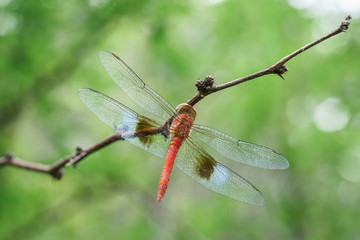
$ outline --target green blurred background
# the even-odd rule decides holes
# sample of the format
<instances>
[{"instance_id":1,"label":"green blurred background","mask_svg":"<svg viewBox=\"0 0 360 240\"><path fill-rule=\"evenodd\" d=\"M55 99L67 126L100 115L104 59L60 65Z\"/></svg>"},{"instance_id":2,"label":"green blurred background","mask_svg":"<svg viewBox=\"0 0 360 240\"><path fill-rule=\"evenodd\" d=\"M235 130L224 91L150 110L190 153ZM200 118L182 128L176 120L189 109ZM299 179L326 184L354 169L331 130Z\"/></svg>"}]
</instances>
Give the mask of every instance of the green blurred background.
<instances>
[{"instance_id":1,"label":"green blurred background","mask_svg":"<svg viewBox=\"0 0 360 240\"><path fill-rule=\"evenodd\" d=\"M359 4L355 1L342 1L321 2L288 0L221 1L217 0L187 1L113 1L107 0L55 1L0 0L0 156L10 151L19 158L43 164L50 164L73 152L76 146L88 146L110 135L112 131L92 114L79 100L76 93L79 88L91 87L117 99L139 112L144 112L128 99L108 76L98 58L98 52L104 50L115 52L150 86L175 106L191 98L196 92L194 81L208 74L214 75L217 84L224 83L267 67L289 53L336 28L348 13L353 15L349 32L339 35L300 55L287 64L290 70L285 76L286 82L275 76L266 76L211 95L196 105L198 123L210 126L243 140L274 148L284 154L290 162L290 169L279 171L259 169L234 163L214 154L216 159L238 172L261 190L266 200L265 207L256 207L232 200L207 190L176 169L173 172L169 187L162 203L156 202L156 193L163 160L125 142L118 142L92 155L79 164L78 168L66 167L64 178L57 182L47 175L10 167L0 168L0 239L360 239L360 82L360 51Z\"/></svg>"}]
</instances>

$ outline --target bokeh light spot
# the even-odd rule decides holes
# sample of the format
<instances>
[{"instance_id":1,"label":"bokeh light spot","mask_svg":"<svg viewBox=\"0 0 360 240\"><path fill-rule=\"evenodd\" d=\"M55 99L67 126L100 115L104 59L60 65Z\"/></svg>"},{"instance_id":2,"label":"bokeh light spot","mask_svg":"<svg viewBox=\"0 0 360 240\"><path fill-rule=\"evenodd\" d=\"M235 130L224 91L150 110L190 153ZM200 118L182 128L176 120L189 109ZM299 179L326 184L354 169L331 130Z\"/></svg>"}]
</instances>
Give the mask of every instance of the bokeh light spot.
<instances>
[{"instance_id":1,"label":"bokeh light spot","mask_svg":"<svg viewBox=\"0 0 360 240\"><path fill-rule=\"evenodd\" d=\"M11 31L15 29L18 23L18 19L12 14L5 12L1 12L0 10L0 36L4 36L11 32Z\"/></svg>"},{"instance_id":2,"label":"bokeh light spot","mask_svg":"<svg viewBox=\"0 0 360 240\"><path fill-rule=\"evenodd\" d=\"M344 128L348 122L350 117L349 112L347 108L341 104L339 100L335 98L328 98L316 107L313 113L313 121L319 130L327 132L331 132L340 130Z\"/></svg>"},{"instance_id":3,"label":"bokeh light spot","mask_svg":"<svg viewBox=\"0 0 360 240\"><path fill-rule=\"evenodd\" d=\"M359 146L355 147L354 147L346 152L345 153L341 160L341 165L339 169L341 176L348 181L353 182L360 182L360 173L359 175L360 169L360 151L358 147Z\"/></svg>"}]
</instances>

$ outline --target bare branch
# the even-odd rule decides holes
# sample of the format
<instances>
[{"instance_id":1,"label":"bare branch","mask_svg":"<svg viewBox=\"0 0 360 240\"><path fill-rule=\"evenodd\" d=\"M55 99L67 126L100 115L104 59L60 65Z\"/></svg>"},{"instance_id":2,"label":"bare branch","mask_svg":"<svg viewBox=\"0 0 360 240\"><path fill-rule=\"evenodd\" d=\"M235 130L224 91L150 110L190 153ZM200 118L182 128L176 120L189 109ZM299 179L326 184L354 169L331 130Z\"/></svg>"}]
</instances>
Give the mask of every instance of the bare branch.
<instances>
[{"instance_id":1,"label":"bare branch","mask_svg":"<svg viewBox=\"0 0 360 240\"><path fill-rule=\"evenodd\" d=\"M284 80L283 74L287 72L288 68L284 64L293 58L301 53L322 42L325 40L330 38L340 33L345 32L349 28L351 16L350 15L346 17L344 22L343 22L333 31L306 45L290 54L286 56L276 63L267 68L257 72L241 78L236 79L232 81L219 85L215 86L211 86L207 85L205 89L198 86L206 85L207 80L208 76L203 80L197 80L196 84L198 92L194 97L187 101L187 103L193 106L194 105L206 96L218 91L228 88L247 81L266 75L271 74L276 74Z\"/></svg>"},{"instance_id":2,"label":"bare branch","mask_svg":"<svg viewBox=\"0 0 360 240\"><path fill-rule=\"evenodd\" d=\"M27 162L16 158L11 154L7 154L4 158L0 159L0 166L11 165L17 167L39 172L48 173L50 169L50 167L49 166L35 163Z\"/></svg>"},{"instance_id":3,"label":"bare branch","mask_svg":"<svg viewBox=\"0 0 360 240\"><path fill-rule=\"evenodd\" d=\"M210 94L244 82L253 79L269 74L276 74L283 78L283 74L288 71L287 67L284 64L301 53L327 39L347 30L349 26L351 17L349 15L337 29L313 42L308 44L285 57L276 63L267 68L260 71L218 86L213 86L214 80L213 76L208 76L203 80L199 80L195 83L198 89L198 93L191 99L187 103L191 105L194 105L206 96ZM75 152L69 156L59 160L50 166L26 161L15 158L13 155L9 154L0 159L0 168L6 166L12 166L38 172L49 174L56 179L61 179L63 174L62 169L66 166L73 165L74 167L83 159L95 152L105 147L118 140L124 140L120 133L114 133L105 139L84 149L79 147L77 147ZM144 136L152 134L159 134L163 129L160 127L142 133Z\"/></svg>"},{"instance_id":4,"label":"bare branch","mask_svg":"<svg viewBox=\"0 0 360 240\"><path fill-rule=\"evenodd\" d=\"M47 165L34 163L22 160L19 159L10 154L8 154L4 157L0 159L0 168L4 166L12 166L29 170L39 172L45 173L49 174L56 179L60 179L63 175L63 171L61 169L66 166L71 165L76 166L80 161L92 153L109 145L114 142L119 140L123 140L120 133L114 133L105 139L99 142L84 149L77 147L75 153L69 156L59 160L50 166Z\"/></svg>"}]
</instances>

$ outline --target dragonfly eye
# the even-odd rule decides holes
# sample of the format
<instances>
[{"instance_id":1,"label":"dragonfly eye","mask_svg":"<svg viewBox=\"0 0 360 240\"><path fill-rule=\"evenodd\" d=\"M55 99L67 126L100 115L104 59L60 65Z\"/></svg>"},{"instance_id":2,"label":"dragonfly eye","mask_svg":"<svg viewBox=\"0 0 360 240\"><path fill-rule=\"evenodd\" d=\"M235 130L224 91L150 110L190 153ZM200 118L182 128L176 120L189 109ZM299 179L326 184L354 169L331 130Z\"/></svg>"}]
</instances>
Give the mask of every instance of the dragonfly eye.
<instances>
[{"instance_id":1,"label":"dragonfly eye","mask_svg":"<svg viewBox=\"0 0 360 240\"><path fill-rule=\"evenodd\" d=\"M194 108L190 105L184 103L179 105L178 105L176 109L177 113L180 114L185 114L192 118L193 119L195 119L196 115L196 112Z\"/></svg>"}]
</instances>

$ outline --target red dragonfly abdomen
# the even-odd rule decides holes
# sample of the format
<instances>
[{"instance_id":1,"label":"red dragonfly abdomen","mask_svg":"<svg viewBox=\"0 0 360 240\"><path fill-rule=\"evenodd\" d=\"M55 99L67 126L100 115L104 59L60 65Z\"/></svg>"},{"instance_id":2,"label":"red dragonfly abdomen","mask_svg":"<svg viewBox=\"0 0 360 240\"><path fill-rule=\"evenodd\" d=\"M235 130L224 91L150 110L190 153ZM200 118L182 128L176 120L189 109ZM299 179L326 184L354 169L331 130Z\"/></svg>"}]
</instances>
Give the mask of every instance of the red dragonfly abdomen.
<instances>
[{"instance_id":1,"label":"red dragonfly abdomen","mask_svg":"<svg viewBox=\"0 0 360 240\"><path fill-rule=\"evenodd\" d=\"M174 136L171 141L168 150L165 160L159 183L158 190L157 200L160 202L165 194L166 189L169 181L170 176L174 163L177 153L182 143L182 139L178 136Z\"/></svg>"},{"instance_id":2,"label":"red dragonfly abdomen","mask_svg":"<svg viewBox=\"0 0 360 240\"><path fill-rule=\"evenodd\" d=\"M196 115L196 113L192 106L185 104L180 104L177 108L177 116L173 120L171 124L170 131L170 136L172 136L171 140L165 160L164 166L162 171L158 188L158 195L157 200L160 202L164 196L169 180L176 156L181 145L183 141L188 138Z\"/></svg>"}]
</instances>

